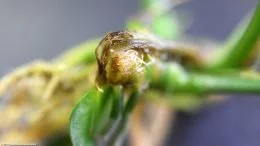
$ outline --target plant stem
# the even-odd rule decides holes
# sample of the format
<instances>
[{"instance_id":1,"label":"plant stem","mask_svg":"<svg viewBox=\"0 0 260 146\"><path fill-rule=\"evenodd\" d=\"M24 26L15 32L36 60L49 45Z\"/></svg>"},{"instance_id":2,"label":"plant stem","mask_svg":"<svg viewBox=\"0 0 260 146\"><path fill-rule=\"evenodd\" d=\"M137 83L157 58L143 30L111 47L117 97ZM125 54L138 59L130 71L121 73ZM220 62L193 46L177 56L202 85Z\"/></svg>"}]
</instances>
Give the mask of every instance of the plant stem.
<instances>
[{"instance_id":1,"label":"plant stem","mask_svg":"<svg viewBox=\"0 0 260 146\"><path fill-rule=\"evenodd\" d=\"M228 75L203 74L201 73L187 73L180 68L170 64L168 64L163 67L153 68L153 72L149 71L148 76L151 81L151 87L157 89L164 90L173 93L197 93L201 94L220 93L260 93L260 79L245 78L238 74Z\"/></svg>"},{"instance_id":2,"label":"plant stem","mask_svg":"<svg viewBox=\"0 0 260 146\"><path fill-rule=\"evenodd\" d=\"M257 5L250 22L245 28L245 22L232 33L225 46L221 53L216 56L220 58L217 58L209 66L210 69L229 68L235 68L240 66L246 59L252 51L254 45L258 38L260 34L260 0L259 0Z\"/></svg>"},{"instance_id":3,"label":"plant stem","mask_svg":"<svg viewBox=\"0 0 260 146\"><path fill-rule=\"evenodd\" d=\"M189 83L185 88L186 91L190 90L190 92L203 93L256 93L260 94L260 80L247 79L240 76L219 76L203 74L192 74L190 78L190 82Z\"/></svg>"},{"instance_id":4,"label":"plant stem","mask_svg":"<svg viewBox=\"0 0 260 146\"><path fill-rule=\"evenodd\" d=\"M122 133L126 125L128 120L129 114L132 110L137 101L137 97L139 94L139 93L134 91L130 96L129 99L124 107L124 108L121 114L122 114L119 118L115 126L116 127L113 127L106 138L107 144L109 146L114 146L119 137Z\"/></svg>"},{"instance_id":5,"label":"plant stem","mask_svg":"<svg viewBox=\"0 0 260 146\"><path fill-rule=\"evenodd\" d=\"M65 66L67 67L65 68L69 68L75 65L80 64L89 63L93 63L95 60L95 48L97 47L100 40L99 39L95 39L83 43L70 49L62 54L61 56L57 57L54 61Z\"/></svg>"}]
</instances>

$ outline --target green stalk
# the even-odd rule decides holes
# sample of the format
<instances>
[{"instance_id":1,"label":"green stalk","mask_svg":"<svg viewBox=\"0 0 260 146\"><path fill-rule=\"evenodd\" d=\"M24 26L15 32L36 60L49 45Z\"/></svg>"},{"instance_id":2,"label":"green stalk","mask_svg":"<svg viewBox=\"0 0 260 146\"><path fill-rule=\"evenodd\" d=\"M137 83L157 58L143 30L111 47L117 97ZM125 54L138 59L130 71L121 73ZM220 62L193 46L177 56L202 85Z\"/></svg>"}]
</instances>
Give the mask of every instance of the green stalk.
<instances>
[{"instance_id":1,"label":"green stalk","mask_svg":"<svg viewBox=\"0 0 260 146\"><path fill-rule=\"evenodd\" d=\"M67 51L62 54L61 56L57 57L54 61L62 64L68 68L78 64L91 63L93 63L95 60L95 50L99 43L100 39L93 39L95 40L90 40L83 43L77 46L73 47Z\"/></svg>"},{"instance_id":2,"label":"green stalk","mask_svg":"<svg viewBox=\"0 0 260 146\"><path fill-rule=\"evenodd\" d=\"M139 92L133 92L128 99L127 103L125 105L123 110L121 114L122 114L119 118L119 120L115 128L109 133L108 132L107 143L110 146L116 145L115 144L116 142L122 133L125 128L127 124L128 118L130 113L133 109L137 101L137 97L139 94Z\"/></svg>"},{"instance_id":3,"label":"green stalk","mask_svg":"<svg viewBox=\"0 0 260 146\"><path fill-rule=\"evenodd\" d=\"M214 70L222 68L226 69L227 68L233 68L240 67L242 63L246 60L250 53L252 52L254 44L255 44L260 34L260 1L258 1L258 3L251 19L251 20L247 26L244 24L246 22L243 22L242 26L237 29L232 33L225 46L225 47L219 55L218 53L216 60L212 63L209 66L210 69L214 69Z\"/></svg>"},{"instance_id":4,"label":"green stalk","mask_svg":"<svg viewBox=\"0 0 260 146\"><path fill-rule=\"evenodd\" d=\"M162 67L152 68L151 71L148 71L148 76L151 81L151 87L157 89L163 90L167 92L176 93L193 93L197 94L197 93L201 94L224 93L260 93L260 79L252 79L243 77L237 74L232 75L219 75L211 74L191 73L187 73L177 66L168 64Z\"/></svg>"},{"instance_id":5,"label":"green stalk","mask_svg":"<svg viewBox=\"0 0 260 146\"><path fill-rule=\"evenodd\" d=\"M239 76L219 76L204 74L192 74L190 78L190 80L186 87L182 87L186 89L183 89L184 92L188 92L190 90L191 94L192 92L199 93L256 93L260 94L260 80L249 79Z\"/></svg>"}]
</instances>

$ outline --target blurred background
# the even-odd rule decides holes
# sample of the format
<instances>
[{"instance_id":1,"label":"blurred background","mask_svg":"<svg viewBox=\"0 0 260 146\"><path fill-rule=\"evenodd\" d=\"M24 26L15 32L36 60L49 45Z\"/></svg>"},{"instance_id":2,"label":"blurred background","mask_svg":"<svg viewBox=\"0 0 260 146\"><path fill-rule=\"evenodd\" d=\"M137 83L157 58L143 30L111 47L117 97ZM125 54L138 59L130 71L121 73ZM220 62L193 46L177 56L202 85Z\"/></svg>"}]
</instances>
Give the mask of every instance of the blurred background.
<instances>
[{"instance_id":1,"label":"blurred background","mask_svg":"<svg viewBox=\"0 0 260 146\"><path fill-rule=\"evenodd\" d=\"M0 0L0 74L1 76L9 72L14 68L35 59L51 59L66 49L89 39L104 35L106 32L119 30L123 29L126 20L138 12L138 0L36 0ZM174 144L180 146L242 146L246 145L251 146L256 146L260 145L260 105L260 98L256 96L245 96L237 95L232 97L229 101L206 108L195 114L178 113L177 120L174 127L175 129L171 134L167 142L168 145ZM191 1L176 8L181 11L185 10L189 12L192 18L192 24L187 33L196 36L205 37L219 41L223 41L236 25L250 9L254 7L256 0L189 0Z\"/></svg>"}]
</instances>

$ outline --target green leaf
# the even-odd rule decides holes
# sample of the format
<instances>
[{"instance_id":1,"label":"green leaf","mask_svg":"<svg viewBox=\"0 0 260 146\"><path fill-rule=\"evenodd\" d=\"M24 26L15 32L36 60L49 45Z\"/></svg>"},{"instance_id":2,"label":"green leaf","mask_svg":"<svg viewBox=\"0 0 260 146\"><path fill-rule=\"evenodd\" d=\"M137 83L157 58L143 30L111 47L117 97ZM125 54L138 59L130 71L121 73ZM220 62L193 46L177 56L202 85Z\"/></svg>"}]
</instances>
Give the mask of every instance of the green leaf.
<instances>
[{"instance_id":1,"label":"green leaf","mask_svg":"<svg viewBox=\"0 0 260 146\"><path fill-rule=\"evenodd\" d=\"M115 105L112 105L116 103L113 99L119 99L120 94L119 93L119 88L115 88L109 87L108 88L104 88L104 92L101 92L96 89L93 89L86 94L76 106L73 111L71 115L70 124L70 133L73 145L76 146L90 146L95 145L96 136L102 136L106 131L107 127L112 124L111 120L114 120L111 118L111 114Z\"/></svg>"},{"instance_id":2,"label":"green leaf","mask_svg":"<svg viewBox=\"0 0 260 146\"><path fill-rule=\"evenodd\" d=\"M224 47L219 53L213 61L209 63L209 70L225 69L230 68L241 68L244 62L254 50L254 46L256 42L259 38L260 32L259 25L260 27L260 0L258 0L258 3L251 18L249 24L248 21L248 15L245 20L243 20L239 26L232 32L230 36L226 42Z\"/></svg>"},{"instance_id":3,"label":"green leaf","mask_svg":"<svg viewBox=\"0 0 260 146\"><path fill-rule=\"evenodd\" d=\"M133 31L144 31L148 29L146 26L144 26L146 25L141 22L135 19L131 19L127 22L126 27L127 29Z\"/></svg>"},{"instance_id":4,"label":"green leaf","mask_svg":"<svg viewBox=\"0 0 260 146\"><path fill-rule=\"evenodd\" d=\"M84 95L82 99L77 105L74 109L71 115L70 124L70 133L73 145L76 146L91 146L95 145L95 140L93 131L93 127L97 110L97 102L95 98L97 95L98 97L98 92L94 90L93 90Z\"/></svg>"},{"instance_id":5,"label":"green leaf","mask_svg":"<svg viewBox=\"0 0 260 146\"><path fill-rule=\"evenodd\" d=\"M175 39L180 36L181 32L181 28L179 27L179 23L177 21L177 17L176 19L173 15L167 14L168 15L164 15L157 17L155 17L152 23L152 29L154 33L161 37L165 39Z\"/></svg>"}]
</instances>

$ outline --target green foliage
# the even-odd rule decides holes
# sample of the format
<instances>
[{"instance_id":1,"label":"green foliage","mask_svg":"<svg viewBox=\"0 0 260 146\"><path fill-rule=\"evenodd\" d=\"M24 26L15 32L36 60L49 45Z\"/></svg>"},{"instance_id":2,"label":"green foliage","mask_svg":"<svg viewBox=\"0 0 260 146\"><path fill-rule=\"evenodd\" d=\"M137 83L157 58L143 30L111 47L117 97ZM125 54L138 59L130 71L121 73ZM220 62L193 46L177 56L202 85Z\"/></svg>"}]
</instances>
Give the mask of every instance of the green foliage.
<instances>
[{"instance_id":1,"label":"green foliage","mask_svg":"<svg viewBox=\"0 0 260 146\"><path fill-rule=\"evenodd\" d=\"M260 3L258 0L258 3L250 21L247 25L248 19L248 15L247 17L239 26L237 29L235 29L226 42L224 47L218 55L214 62L210 65L210 69L218 69L225 68L223 69L232 68L240 68L243 63L249 56L249 55L252 51L256 42L259 38L260 32Z\"/></svg>"},{"instance_id":2,"label":"green foliage","mask_svg":"<svg viewBox=\"0 0 260 146\"><path fill-rule=\"evenodd\" d=\"M149 84L149 89L158 90L174 95L181 93L187 93L196 100L186 100L189 102L182 102L182 100L173 100L176 104L180 104L180 107L188 107L193 104L197 105L201 103L197 99L198 96L214 93L260 93L260 79L248 78L242 76L238 73L232 74L225 73L219 74L215 71L219 69L230 69L234 72L233 68L242 68L242 64L251 52L254 45L260 34L260 0L249 24L245 29L236 31L231 36L236 37L231 39L230 39L223 51L220 58L214 58L201 70L191 70L187 73L186 69L179 64L167 63L160 61L154 65L145 68L146 72L146 80ZM103 93L94 88L86 94L74 109L71 115L70 128L71 137L72 141L75 146L90 146L95 145L98 138L103 137L108 133L114 123L114 121L120 119L121 122L112 135L105 143L113 145L115 140L122 130L126 123L128 115L136 103L136 99L139 94L136 90L131 91L127 102L122 102L122 89L118 87L110 87L103 88ZM162 15L169 10L167 10L167 5L155 0L143 0L141 5L144 11L152 14L151 31L163 38L170 39L174 39L180 35L179 25L171 14ZM141 30L149 27L137 20L133 19L127 24L127 28L131 29ZM85 52L83 48L83 52L79 53L79 59L71 62L83 61L93 61L94 57L89 55L89 50ZM156 6L156 10L152 9ZM95 46L98 43L94 42Z\"/></svg>"},{"instance_id":3,"label":"green foliage","mask_svg":"<svg viewBox=\"0 0 260 146\"><path fill-rule=\"evenodd\" d=\"M160 36L165 39L176 39L177 37L181 35L181 29L180 25L173 15L167 14L169 15L163 15L155 18L152 24L152 28L153 32L159 36Z\"/></svg>"},{"instance_id":4,"label":"green foliage","mask_svg":"<svg viewBox=\"0 0 260 146\"><path fill-rule=\"evenodd\" d=\"M103 134L105 129L112 125L109 125L111 120L115 119L118 111L114 109L118 109L120 96L119 89L117 89L110 87L106 87L103 92L98 91L97 89L93 89L86 94L76 106L73 111L71 115L70 128L71 137L73 145L78 146L91 146L95 145L98 134L100 136L104 135Z\"/></svg>"}]
</instances>

